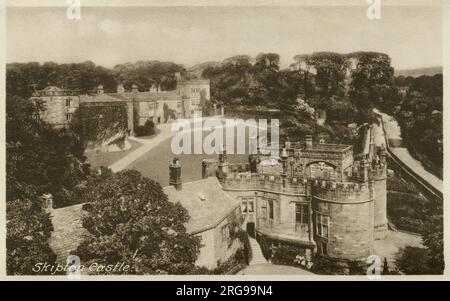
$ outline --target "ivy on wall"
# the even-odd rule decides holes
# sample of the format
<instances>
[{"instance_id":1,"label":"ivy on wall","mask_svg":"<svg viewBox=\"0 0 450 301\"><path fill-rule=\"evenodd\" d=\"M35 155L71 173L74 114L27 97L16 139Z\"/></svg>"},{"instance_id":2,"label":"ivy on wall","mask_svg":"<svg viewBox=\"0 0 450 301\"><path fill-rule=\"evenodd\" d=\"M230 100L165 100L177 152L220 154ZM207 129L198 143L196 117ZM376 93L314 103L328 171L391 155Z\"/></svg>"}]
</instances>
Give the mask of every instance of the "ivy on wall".
<instances>
[{"instance_id":1,"label":"ivy on wall","mask_svg":"<svg viewBox=\"0 0 450 301\"><path fill-rule=\"evenodd\" d=\"M107 105L80 106L75 113L72 120L71 125L72 130L79 136L84 144L90 141L105 141L120 132L126 132L128 124L127 110L126 106L109 104Z\"/></svg>"}]
</instances>

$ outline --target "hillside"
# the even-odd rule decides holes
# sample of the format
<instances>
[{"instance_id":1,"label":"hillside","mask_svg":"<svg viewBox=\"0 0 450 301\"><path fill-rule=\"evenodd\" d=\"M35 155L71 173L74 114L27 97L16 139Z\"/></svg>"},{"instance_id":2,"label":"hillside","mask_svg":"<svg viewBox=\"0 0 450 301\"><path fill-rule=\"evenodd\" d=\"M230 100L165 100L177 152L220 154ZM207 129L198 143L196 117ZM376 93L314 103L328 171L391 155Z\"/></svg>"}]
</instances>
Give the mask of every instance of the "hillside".
<instances>
[{"instance_id":1,"label":"hillside","mask_svg":"<svg viewBox=\"0 0 450 301\"><path fill-rule=\"evenodd\" d=\"M209 62L200 63L193 66L192 66L186 70L190 75L196 78L201 78L203 72L206 68L211 66L214 67L220 65L220 62L209 61Z\"/></svg>"},{"instance_id":2,"label":"hillside","mask_svg":"<svg viewBox=\"0 0 450 301\"><path fill-rule=\"evenodd\" d=\"M409 76L414 77L418 77L423 75L432 76L436 74L442 74L443 70L442 71L442 66L437 66L433 67L421 68L409 69L399 70L395 70L395 76L403 76L407 77Z\"/></svg>"}]
</instances>

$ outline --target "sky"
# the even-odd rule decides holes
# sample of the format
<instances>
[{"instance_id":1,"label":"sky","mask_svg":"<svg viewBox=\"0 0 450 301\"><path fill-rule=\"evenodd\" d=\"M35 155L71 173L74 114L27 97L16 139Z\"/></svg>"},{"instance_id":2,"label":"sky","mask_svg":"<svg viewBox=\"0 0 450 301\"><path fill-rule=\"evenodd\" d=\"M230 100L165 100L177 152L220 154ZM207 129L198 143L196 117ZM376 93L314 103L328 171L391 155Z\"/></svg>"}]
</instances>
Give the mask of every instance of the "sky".
<instances>
[{"instance_id":1,"label":"sky","mask_svg":"<svg viewBox=\"0 0 450 301\"><path fill-rule=\"evenodd\" d=\"M246 54L253 57L262 52L274 52L280 54L282 67L288 67L294 55L322 51L333 51L343 53L358 51L377 51L387 53L392 59L392 65L397 69L442 66L442 41L441 8L437 6L424 7L420 6L394 6L382 7L381 20L369 20L366 15L367 6L247 7L180 7L173 7L81 7L81 20L69 20L66 15L66 7L18 7L8 8L6 14L7 62L52 61L59 63L81 62L89 60L106 67L112 67L116 64L141 60L173 61L188 67L205 61L220 61L234 55Z\"/></svg>"}]
</instances>

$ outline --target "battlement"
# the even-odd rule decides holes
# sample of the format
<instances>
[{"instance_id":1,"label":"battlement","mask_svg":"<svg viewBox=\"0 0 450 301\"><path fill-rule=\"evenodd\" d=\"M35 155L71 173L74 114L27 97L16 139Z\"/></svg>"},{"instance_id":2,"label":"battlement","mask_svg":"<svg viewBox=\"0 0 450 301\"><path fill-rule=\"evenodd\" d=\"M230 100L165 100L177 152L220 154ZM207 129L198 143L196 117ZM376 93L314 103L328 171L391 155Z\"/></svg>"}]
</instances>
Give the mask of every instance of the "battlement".
<instances>
[{"instance_id":1,"label":"battlement","mask_svg":"<svg viewBox=\"0 0 450 301\"><path fill-rule=\"evenodd\" d=\"M307 179L291 178L284 177L284 185L283 182L283 176L279 175L260 174L247 172L232 172L226 175L228 176L220 181L224 189L235 190L260 190L269 191L277 193L282 193L303 195L307 194L307 187L308 183Z\"/></svg>"},{"instance_id":2,"label":"battlement","mask_svg":"<svg viewBox=\"0 0 450 301\"><path fill-rule=\"evenodd\" d=\"M341 203L358 203L362 202L371 201L373 197L372 189L369 182L362 182L358 183L354 182L341 182L327 181L317 180L313 181L311 187L312 195L325 201L329 201Z\"/></svg>"}]
</instances>

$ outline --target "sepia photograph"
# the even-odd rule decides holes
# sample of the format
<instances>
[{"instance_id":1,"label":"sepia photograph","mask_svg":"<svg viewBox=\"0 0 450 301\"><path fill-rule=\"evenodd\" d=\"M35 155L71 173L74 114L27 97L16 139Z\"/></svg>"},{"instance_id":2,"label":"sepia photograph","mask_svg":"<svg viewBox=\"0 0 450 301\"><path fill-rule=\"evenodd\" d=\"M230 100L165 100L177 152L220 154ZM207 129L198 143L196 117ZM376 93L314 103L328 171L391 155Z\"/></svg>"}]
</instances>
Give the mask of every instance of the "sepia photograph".
<instances>
[{"instance_id":1,"label":"sepia photograph","mask_svg":"<svg viewBox=\"0 0 450 301\"><path fill-rule=\"evenodd\" d=\"M310 279L340 276L359 276L363 279L445 276L443 187L444 167L443 113L445 48L444 11L450 11L448 1L365 0L357 1L213 1L140 1L50 0L39 3L31 1L6 1L4 12L5 21L4 106L5 144L2 211L6 214L4 243L4 276L43 276L47 279L91 279L99 276L150 277L181 275L193 278L219 276L228 279L268 279L274 275ZM271 294L266 287L257 287L246 294ZM207 293L181 290L180 295Z\"/></svg>"}]
</instances>

